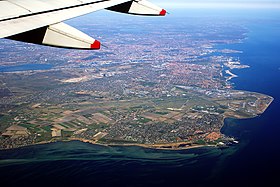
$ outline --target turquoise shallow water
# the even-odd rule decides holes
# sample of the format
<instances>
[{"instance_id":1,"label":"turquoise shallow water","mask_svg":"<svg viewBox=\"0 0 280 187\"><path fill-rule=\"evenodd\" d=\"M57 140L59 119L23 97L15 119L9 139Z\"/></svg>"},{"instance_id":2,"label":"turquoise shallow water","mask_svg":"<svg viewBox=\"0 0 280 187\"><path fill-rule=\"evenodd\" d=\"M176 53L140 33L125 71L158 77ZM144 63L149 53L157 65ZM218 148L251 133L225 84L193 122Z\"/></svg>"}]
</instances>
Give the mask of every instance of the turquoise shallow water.
<instances>
[{"instance_id":1,"label":"turquoise shallow water","mask_svg":"<svg viewBox=\"0 0 280 187\"><path fill-rule=\"evenodd\" d=\"M235 151L233 147L229 149L219 149L207 148L179 151L167 151L139 148L141 147L109 147L94 145L74 141L72 142L61 142L42 145L31 146L14 150L1 151L0 169L2 181L10 185L23 184L28 184L32 181L40 182L51 179L50 184L55 178L59 184L70 185L89 185L93 183L103 186L115 185L120 186L126 185L131 186L140 186L156 184L157 185L170 183L174 178L178 182L172 184L181 184L187 175L189 185L201 180L206 182L212 178L217 171L215 166L219 166L222 157L227 157L231 151ZM205 168L204 172L200 168ZM11 177L15 180L10 181Z\"/></svg>"}]
</instances>

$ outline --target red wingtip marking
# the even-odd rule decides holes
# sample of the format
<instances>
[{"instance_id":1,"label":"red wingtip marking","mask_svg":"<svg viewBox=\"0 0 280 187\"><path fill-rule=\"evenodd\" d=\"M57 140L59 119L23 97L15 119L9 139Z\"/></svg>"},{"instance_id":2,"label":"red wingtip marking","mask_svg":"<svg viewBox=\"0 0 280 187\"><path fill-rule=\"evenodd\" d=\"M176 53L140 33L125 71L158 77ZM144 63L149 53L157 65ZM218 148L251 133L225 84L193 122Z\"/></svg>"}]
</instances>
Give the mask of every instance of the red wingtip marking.
<instances>
[{"instance_id":1,"label":"red wingtip marking","mask_svg":"<svg viewBox=\"0 0 280 187\"><path fill-rule=\"evenodd\" d=\"M101 45L101 43L97 40L96 39L92 45L91 43L91 49L100 49Z\"/></svg>"},{"instance_id":2,"label":"red wingtip marking","mask_svg":"<svg viewBox=\"0 0 280 187\"><path fill-rule=\"evenodd\" d=\"M160 13L161 16L165 16L167 12L166 10L162 9L162 11Z\"/></svg>"}]
</instances>

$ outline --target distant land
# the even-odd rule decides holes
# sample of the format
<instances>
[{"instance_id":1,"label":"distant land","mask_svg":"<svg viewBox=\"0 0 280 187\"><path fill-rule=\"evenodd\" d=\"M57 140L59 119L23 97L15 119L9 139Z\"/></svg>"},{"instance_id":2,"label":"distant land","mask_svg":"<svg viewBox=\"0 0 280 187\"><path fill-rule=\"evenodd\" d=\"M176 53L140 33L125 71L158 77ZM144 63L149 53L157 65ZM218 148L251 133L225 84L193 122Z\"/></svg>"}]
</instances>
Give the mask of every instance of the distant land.
<instances>
[{"instance_id":1,"label":"distant land","mask_svg":"<svg viewBox=\"0 0 280 187\"><path fill-rule=\"evenodd\" d=\"M134 145L159 149L185 149L204 146L226 146L237 142L233 137L229 137L221 133L225 118L232 118L241 119L252 118L262 114L269 106L274 98L260 93L236 90L229 80L237 76L230 71L234 69L249 68L230 54L239 54L243 51L227 49L225 45L243 42L245 30L240 29L233 34L231 32L233 25L227 25L227 28L219 29L220 25L213 25L209 23L204 25L204 29L199 28L192 28L193 32L186 36L183 31L178 34L176 30L168 29L163 33L157 28L148 26L143 33L139 33L140 24L129 32L117 32L113 34L109 31L103 31L108 39L110 48L95 52L58 49L14 42L7 40L1 40L0 63L0 149L7 149L36 144L52 142L77 140L104 145L120 145L127 146ZM226 33L214 33L210 36L204 33L210 29L221 30ZM120 34L123 42L117 42ZM177 37L176 41L170 40L172 36Z\"/></svg>"}]
</instances>

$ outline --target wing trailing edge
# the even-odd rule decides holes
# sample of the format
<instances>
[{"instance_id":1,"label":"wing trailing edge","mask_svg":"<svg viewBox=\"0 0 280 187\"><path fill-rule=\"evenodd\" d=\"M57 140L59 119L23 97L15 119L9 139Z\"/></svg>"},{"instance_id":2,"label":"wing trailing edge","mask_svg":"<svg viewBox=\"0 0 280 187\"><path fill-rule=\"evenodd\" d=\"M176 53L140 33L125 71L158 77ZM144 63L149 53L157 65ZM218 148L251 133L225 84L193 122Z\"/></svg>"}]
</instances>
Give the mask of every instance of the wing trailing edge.
<instances>
[{"instance_id":1,"label":"wing trailing edge","mask_svg":"<svg viewBox=\"0 0 280 187\"><path fill-rule=\"evenodd\" d=\"M100 10L123 3L130 0L20 0L4 1L0 0L0 38L4 38L32 30L44 27L50 25L62 22L69 19L90 13L96 11Z\"/></svg>"},{"instance_id":2,"label":"wing trailing edge","mask_svg":"<svg viewBox=\"0 0 280 187\"><path fill-rule=\"evenodd\" d=\"M31 43L51 46L58 47L68 48L83 49L90 49L88 50L100 49L100 41L96 40L82 32L66 24L62 23L57 23L59 24L55 24L22 33L8 37L8 39L9 39Z\"/></svg>"},{"instance_id":3,"label":"wing trailing edge","mask_svg":"<svg viewBox=\"0 0 280 187\"><path fill-rule=\"evenodd\" d=\"M6 0L0 0L0 38L6 38L31 43L67 48L84 49L99 49L101 44L96 40L78 30L63 23L62 21L103 9L107 9L113 11L130 14L156 16L163 16L167 13L165 10L145 0L66 0Z\"/></svg>"},{"instance_id":4,"label":"wing trailing edge","mask_svg":"<svg viewBox=\"0 0 280 187\"><path fill-rule=\"evenodd\" d=\"M138 15L157 16L165 16L167 12L163 9L153 4L148 1L144 0L134 0L130 1L117 5L107 8L107 10L109 10L117 12L131 14Z\"/></svg>"}]
</instances>

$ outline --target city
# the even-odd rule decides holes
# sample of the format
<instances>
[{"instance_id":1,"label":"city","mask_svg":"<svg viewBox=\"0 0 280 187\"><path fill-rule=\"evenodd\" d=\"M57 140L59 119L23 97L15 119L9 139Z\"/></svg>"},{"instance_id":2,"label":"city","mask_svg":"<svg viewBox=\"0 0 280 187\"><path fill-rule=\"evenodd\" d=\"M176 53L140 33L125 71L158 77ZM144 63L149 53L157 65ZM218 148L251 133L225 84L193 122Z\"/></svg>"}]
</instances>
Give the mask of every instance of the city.
<instances>
[{"instance_id":1,"label":"city","mask_svg":"<svg viewBox=\"0 0 280 187\"><path fill-rule=\"evenodd\" d=\"M130 33L122 32L104 31L109 48L104 48L99 52L68 50L25 44L8 40L1 40L0 99L1 149L5 149L47 142L76 140L105 145L136 145L153 148L168 149L182 149L200 146L217 146L230 144L235 141L233 137L228 137L220 132L225 118L235 118L239 119L255 117L263 113L273 100L270 96L251 92L235 90L229 79L234 77L230 70L238 68L250 68L237 60L232 54L239 54L243 51L216 48L217 44L224 44L241 43L244 37L242 29L239 34L225 38L218 34L212 37L204 36L203 30L198 33L199 28L189 35L170 31L163 33L148 25L144 34L139 33L136 24ZM116 30L120 30L124 25L120 25ZM91 33L91 26L86 30ZM178 40L174 41L175 34Z\"/></svg>"}]
</instances>

